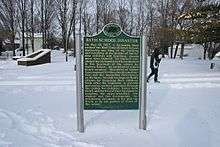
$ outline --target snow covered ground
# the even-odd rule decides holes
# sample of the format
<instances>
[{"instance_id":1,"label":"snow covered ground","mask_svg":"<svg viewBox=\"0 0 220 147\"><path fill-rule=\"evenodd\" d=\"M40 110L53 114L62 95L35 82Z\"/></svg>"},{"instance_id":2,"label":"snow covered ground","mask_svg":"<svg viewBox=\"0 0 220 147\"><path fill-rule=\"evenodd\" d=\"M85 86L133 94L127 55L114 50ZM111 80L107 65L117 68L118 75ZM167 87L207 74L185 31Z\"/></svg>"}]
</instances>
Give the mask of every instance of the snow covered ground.
<instances>
[{"instance_id":1,"label":"snow covered ground","mask_svg":"<svg viewBox=\"0 0 220 147\"><path fill-rule=\"evenodd\" d=\"M148 124L147 131L138 130L138 111L134 110L112 111L85 111L85 122L86 132L83 134L76 132L76 95L74 64L72 59L69 63L64 62L65 58L60 52L53 52L51 64L40 65L31 67L17 66L15 61L0 61L0 147L220 147L220 81L220 62L216 60L216 66L214 70L209 69L210 61L206 61L189 58L182 60L178 59L174 60L168 59L163 59L160 69L160 84L154 84L151 80L148 86Z\"/></svg>"}]
</instances>

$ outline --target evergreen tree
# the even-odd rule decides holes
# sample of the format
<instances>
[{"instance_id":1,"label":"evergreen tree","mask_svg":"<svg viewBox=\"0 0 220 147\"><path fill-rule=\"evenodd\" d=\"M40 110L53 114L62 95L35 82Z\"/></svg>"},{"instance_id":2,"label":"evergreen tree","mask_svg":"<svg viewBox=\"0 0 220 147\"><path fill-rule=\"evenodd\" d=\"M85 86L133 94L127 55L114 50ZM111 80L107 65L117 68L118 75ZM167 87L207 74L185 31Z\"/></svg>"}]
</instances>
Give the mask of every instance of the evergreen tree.
<instances>
[{"instance_id":1,"label":"evergreen tree","mask_svg":"<svg viewBox=\"0 0 220 147\"><path fill-rule=\"evenodd\" d=\"M204 59L206 58L205 56L207 50L210 58L213 58L215 54L219 51L220 35L220 4L218 3L212 3L214 4L203 5L205 6L200 6L180 16L179 19L182 20L186 21L191 23L187 29L187 34L188 42L196 43L204 45Z\"/></svg>"}]
</instances>

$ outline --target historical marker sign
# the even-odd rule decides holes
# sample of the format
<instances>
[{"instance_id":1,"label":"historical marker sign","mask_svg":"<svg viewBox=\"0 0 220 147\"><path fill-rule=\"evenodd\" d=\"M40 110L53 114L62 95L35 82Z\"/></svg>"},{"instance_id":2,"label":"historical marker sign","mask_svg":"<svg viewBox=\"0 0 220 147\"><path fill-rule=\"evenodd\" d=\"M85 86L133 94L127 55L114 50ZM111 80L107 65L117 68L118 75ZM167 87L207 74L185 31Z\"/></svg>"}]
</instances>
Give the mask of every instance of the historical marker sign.
<instances>
[{"instance_id":1,"label":"historical marker sign","mask_svg":"<svg viewBox=\"0 0 220 147\"><path fill-rule=\"evenodd\" d=\"M114 24L109 24L104 27L102 32L95 36L91 37L85 37L84 40L84 81L84 109L90 110L93 109L110 109L114 110L125 109L138 109L139 104L140 74L140 37L131 37L125 34L118 25Z\"/></svg>"}]
</instances>

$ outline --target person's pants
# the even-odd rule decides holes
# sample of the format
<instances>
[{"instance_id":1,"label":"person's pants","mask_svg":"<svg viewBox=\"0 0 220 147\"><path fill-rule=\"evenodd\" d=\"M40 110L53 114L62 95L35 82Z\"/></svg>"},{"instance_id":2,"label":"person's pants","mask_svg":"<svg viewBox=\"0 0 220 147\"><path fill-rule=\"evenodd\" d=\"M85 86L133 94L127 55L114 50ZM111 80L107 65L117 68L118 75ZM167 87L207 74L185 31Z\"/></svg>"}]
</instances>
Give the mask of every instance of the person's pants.
<instances>
[{"instance_id":1,"label":"person's pants","mask_svg":"<svg viewBox=\"0 0 220 147\"><path fill-rule=\"evenodd\" d=\"M158 79L158 68L151 68L151 72L148 77L147 80L149 80L154 74L154 81L157 81Z\"/></svg>"}]
</instances>

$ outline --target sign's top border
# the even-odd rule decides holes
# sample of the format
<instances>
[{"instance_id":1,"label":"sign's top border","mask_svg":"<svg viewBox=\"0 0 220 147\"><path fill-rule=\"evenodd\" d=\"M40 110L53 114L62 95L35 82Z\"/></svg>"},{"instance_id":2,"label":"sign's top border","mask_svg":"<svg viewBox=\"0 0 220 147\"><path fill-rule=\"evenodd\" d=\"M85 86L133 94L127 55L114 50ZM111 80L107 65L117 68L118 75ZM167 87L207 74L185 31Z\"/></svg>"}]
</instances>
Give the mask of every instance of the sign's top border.
<instances>
[{"instance_id":1,"label":"sign's top border","mask_svg":"<svg viewBox=\"0 0 220 147\"><path fill-rule=\"evenodd\" d=\"M123 34L128 37L133 38L139 39L142 37L138 36L133 36L128 34L122 30L121 26L116 23L109 23L105 25L100 32L94 35L88 36L84 36L89 38L94 37L95 37L101 34L102 33L106 36L110 37L107 35L106 34L104 30L107 26L111 25L115 25L119 27L120 29L120 34L114 37L117 37L121 35L122 34Z\"/></svg>"}]
</instances>

